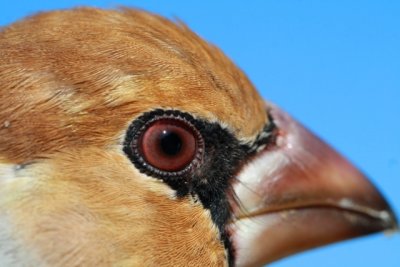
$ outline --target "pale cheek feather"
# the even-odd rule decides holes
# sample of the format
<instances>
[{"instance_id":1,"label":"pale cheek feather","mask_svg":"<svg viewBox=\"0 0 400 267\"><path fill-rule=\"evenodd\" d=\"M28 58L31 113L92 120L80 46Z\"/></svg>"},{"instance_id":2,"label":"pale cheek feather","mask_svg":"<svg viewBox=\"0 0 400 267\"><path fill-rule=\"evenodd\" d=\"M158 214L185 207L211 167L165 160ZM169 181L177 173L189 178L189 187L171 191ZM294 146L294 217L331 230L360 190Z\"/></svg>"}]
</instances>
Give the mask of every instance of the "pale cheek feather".
<instances>
[{"instance_id":1,"label":"pale cheek feather","mask_svg":"<svg viewBox=\"0 0 400 267\"><path fill-rule=\"evenodd\" d=\"M52 181L52 177L45 175L52 172L52 168L43 164L33 164L25 166L13 164L0 163L0 266L106 266L110 266L110 261L102 257L106 255L101 246L101 242L96 242L89 236L96 231L95 221L78 195L71 191L67 183L60 181Z\"/></svg>"},{"instance_id":2,"label":"pale cheek feather","mask_svg":"<svg viewBox=\"0 0 400 267\"><path fill-rule=\"evenodd\" d=\"M28 248L19 234L21 233L16 225L15 221L10 216L13 212L13 204L17 203L21 196L20 194L24 189L32 187L33 182L29 177L23 176L19 173L21 166L12 164L0 163L0 245L0 266L15 267L44 266L37 255L33 251Z\"/></svg>"},{"instance_id":3,"label":"pale cheek feather","mask_svg":"<svg viewBox=\"0 0 400 267\"><path fill-rule=\"evenodd\" d=\"M40 262L37 257L34 256L32 252L27 250L24 245L20 240L17 240L13 233L16 230L12 228L12 225L4 214L0 214L0 266L14 267L43 266Z\"/></svg>"},{"instance_id":4,"label":"pale cheek feather","mask_svg":"<svg viewBox=\"0 0 400 267\"><path fill-rule=\"evenodd\" d=\"M176 199L173 189L158 180L140 174L119 150L107 151L101 148L88 148L58 154L51 159L30 165L7 180L1 200L9 202L2 206L4 212L9 213L10 220L23 245L17 248L17 256L26 250L36 255L48 266L133 266L137 265L156 266L167 263L171 266L184 265L193 262L199 266L221 266L227 263L225 250L218 237L218 231L211 221L210 214L200 204L191 199ZM34 179L22 178L22 174L31 173ZM3 168L3 172L13 174L12 169ZM5 246L15 246L12 242Z\"/></svg>"}]
</instances>

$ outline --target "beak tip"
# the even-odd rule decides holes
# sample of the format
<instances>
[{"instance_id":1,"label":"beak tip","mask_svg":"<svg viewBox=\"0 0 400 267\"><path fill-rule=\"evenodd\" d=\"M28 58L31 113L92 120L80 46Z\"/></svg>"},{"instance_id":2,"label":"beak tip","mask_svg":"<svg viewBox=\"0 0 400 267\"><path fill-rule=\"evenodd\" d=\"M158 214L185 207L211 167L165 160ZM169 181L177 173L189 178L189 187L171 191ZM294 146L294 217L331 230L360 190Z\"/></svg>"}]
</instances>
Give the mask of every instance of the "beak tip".
<instances>
[{"instance_id":1,"label":"beak tip","mask_svg":"<svg viewBox=\"0 0 400 267\"><path fill-rule=\"evenodd\" d=\"M391 210L389 212L385 214L387 216L386 221L387 221L389 226L385 232L386 233L399 233L400 235L400 230L399 225L398 218L397 218L395 213Z\"/></svg>"}]
</instances>

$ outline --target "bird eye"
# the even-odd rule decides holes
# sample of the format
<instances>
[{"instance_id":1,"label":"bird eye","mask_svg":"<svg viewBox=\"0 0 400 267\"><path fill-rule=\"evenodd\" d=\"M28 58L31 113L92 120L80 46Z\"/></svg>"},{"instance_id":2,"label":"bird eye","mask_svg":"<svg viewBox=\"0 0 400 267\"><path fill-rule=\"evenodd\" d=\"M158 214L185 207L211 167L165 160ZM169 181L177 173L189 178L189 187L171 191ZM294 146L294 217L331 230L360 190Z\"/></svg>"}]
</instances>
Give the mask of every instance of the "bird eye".
<instances>
[{"instance_id":1,"label":"bird eye","mask_svg":"<svg viewBox=\"0 0 400 267\"><path fill-rule=\"evenodd\" d=\"M144 161L146 163L160 171L165 172L179 172L188 168L195 159L198 154L200 137L198 133L193 126L184 120L169 117L171 118L161 118L149 123L140 134L137 143L137 151Z\"/></svg>"}]
</instances>

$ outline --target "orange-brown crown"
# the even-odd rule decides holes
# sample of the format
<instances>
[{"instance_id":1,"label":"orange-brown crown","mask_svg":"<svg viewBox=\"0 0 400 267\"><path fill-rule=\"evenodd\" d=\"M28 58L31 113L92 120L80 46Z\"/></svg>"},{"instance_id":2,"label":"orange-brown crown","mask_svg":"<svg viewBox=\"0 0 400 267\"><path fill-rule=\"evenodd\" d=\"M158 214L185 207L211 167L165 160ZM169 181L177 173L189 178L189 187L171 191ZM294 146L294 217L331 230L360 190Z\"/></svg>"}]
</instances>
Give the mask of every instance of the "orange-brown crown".
<instances>
[{"instance_id":1,"label":"orange-brown crown","mask_svg":"<svg viewBox=\"0 0 400 267\"><path fill-rule=\"evenodd\" d=\"M44 153L51 153L65 148L89 145L102 146L116 144L124 133L128 124L141 113L156 108L178 109L211 121L217 121L232 130L239 139L248 140L258 133L267 120L262 100L245 75L217 48L204 41L182 24L176 24L164 18L144 12L130 9L116 10L105 10L83 8L39 14L5 28L0 33L1 62L0 67L0 86L2 94L0 101L0 120L9 127L0 127L0 155L16 162L31 160Z\"/></svg>"}]
</instances>

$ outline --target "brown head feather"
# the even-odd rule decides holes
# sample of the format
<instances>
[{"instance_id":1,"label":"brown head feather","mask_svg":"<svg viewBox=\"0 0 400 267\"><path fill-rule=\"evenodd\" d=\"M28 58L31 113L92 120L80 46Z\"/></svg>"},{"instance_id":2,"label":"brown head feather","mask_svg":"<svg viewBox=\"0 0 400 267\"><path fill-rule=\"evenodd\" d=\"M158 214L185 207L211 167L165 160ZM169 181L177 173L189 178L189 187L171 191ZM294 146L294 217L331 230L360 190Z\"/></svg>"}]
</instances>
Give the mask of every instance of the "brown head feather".
<instances>
[{"instance_id":1,"label":"brown head feather","mask_svg":"<svg viewBox=\"0 0 400 267\"><path fill-rule=\"evenodd\" d=\"M179 109L212 121L218 121L231 129L240 139L247 140L255 136L266 121L263 102L245 75L217 48L205 42L184 25L174 23L164 18L144 12L127 9L116 11L82 8L71 10L39 14L5 28L0 33L0 88L2 96L0 102L0 154L15 162L29 161L42 154L47 154L72 146L96 145L100 146L116 144L124 133L128 124L142 112L159 107Z\"/></svg>"},{"instance_id":2,"label":"brown head feather","mask_svg":"<svg viewBox=\"0 0 400 267\"><path fill-rule=\"evenodd\" d=\"M12 179L0 186L0 215L7 213L6 219L15 226L12 236L24 247L15 249L23 260L34 258L32 265L69 266L161 266L220 266L226 264L226 252L208 212L201 205L188 197L176 199L168 186L137 171L122 152L121 143L130 123L144 112L157 108L177 109L212 122L218 121L242 140L250 140L262 129L267 120L263 102L247 78L219 49L205 42L181 23L177 24L156 15L130 9L108 10L82 8L38 14L0 30L0 172L8 172Z\"/></svg>"}]
</instances>

